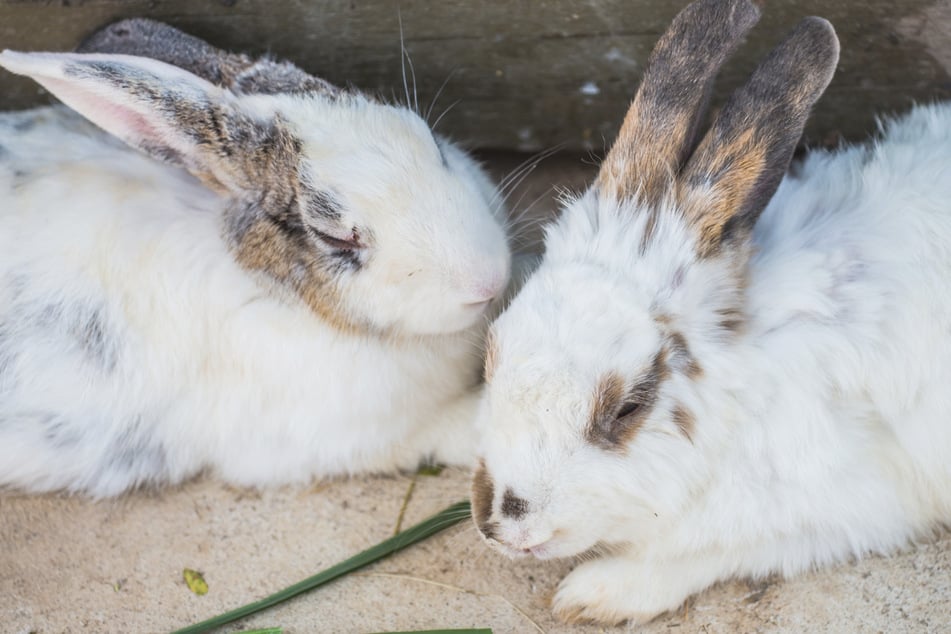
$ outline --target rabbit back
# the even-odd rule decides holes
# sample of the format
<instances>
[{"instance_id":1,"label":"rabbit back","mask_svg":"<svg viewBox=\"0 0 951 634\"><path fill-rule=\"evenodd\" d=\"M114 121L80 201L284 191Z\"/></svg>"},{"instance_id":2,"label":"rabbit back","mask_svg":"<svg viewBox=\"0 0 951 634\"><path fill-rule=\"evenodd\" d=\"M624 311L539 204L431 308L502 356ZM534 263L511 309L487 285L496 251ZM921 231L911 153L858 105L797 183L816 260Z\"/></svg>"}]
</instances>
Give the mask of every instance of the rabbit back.
<instances>
[{"instance_id":1,"label":"rabbit back","mask_svg":"<svg viewBox=\"0 0 951 634\"><path fill-rule=\"evenodd\" d=\"M164 324L181 336L191 330L175 328L172 316L177 305L187 305L196 298L173 299L171 279L197 279L210 263L230 260L216 233L213 196L182 172L164 167L118 144L64 108L51 108L3 115L0 121L0 145L6 149L0 164L0 194L5 199L0 216L0 416L2 481L29 488L86 487L93 483L100 492L112 492L165 473L169 467L159 440L147 421L169 388L156 370L156 359L141 341Z\"/></svg>"},{"instance_id":2,"label":"rabbit back","mask_svg":"<svg viewBox=\"0 0 951 634\"><path fill-rule=\"evenodd\" d=\"M907 115L884 123L881 137L873 143L832 152L813 152L787 177L757 225L754 239L757 249L750 266L749 295L751 340L768 354L791 365L814 368L813 373L826 382L829 402L853 399L870 405L897 440L926 470L946 481L951 475L945 457L951 449L951 428L942 412L951 411L951 396L946 387L951 377L951 297L947 279L951 263L951 103L918 106Z\"/></svg>"}]
</instances>

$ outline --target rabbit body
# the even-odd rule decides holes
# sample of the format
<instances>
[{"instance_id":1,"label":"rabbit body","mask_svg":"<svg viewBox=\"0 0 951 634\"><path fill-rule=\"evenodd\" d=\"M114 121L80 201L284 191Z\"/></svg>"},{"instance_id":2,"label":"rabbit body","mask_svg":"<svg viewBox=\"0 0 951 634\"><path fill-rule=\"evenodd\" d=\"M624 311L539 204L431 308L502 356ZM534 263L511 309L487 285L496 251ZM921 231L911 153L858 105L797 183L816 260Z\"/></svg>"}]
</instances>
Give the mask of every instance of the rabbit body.
<instances>
[{"instance_id":1,"label":"rabbit body","mask_svg":"<svg viewBox=\"0 0 951 634\"><path fill-rule=\"evenodd\" d=\"M806 19L733 97L689 158L667 140L681 131L689 149L694 105L682 116L656 95L681 79L651 72L692 51L715 49L724 57L759 15L750 2L700 0L684 11L659 44L619 138L592 189L566 206L561 218L547 229L545 259L489 333L486 392L479 463L473 482L474 520L488 542L510 556L567 557L590 553L562 582L552 602L556 614L566 621L645 622L722 579L795 573L870 553L888 553L929 535L951 518L951 284L951 104L922 105L883 126L881 138L871 145L811 153L779 182L810 107L831 77L838 51L833 30L822 20ZM661 136L650 122L655 100L670 124ZM649 163L664 151L682 164ZM695 86L686 67L680 66L684 85Z\"/></svg>"},{"instance_id":2,"label":"rabbit body","mask_svg":"<svg viewBox=\"0 0 951 634\"><path fill-rule=\"evenodd\" d=\"M873 145L810 154L794 175L785 179L755 228L746 295L747 327L736 341L704 343L703 325L683 328L704 377L672 389L667 399L690 404L697 418L689 446L675 452L666 438L641 448L631 470L647 470L662 457L673 464L650 476L652 518L634 512L635 523L610 531L633 545L615 595L596 596L592 579L616 564L606 560L584 564L565 580L558 597L561 606L591 603L605 607L607 615L644 619L676 607L689 596L724 578L794 574L869 553L890 553L928 535L951 518L951 290L951 104L922 106L886 126L882 139ZM635 616L618 608L636 605Z\"/></svg>"},{"instance_id":3,"label":"rabbit body","mask_svg":"<svg viewBox=\"0 0 951 634\"><path fill-rule=\"evenodd\" d=\"M206 469L235 484L256 486L306 481L314 477L412 468L425 458L466 465L474 449L472 426L479 390L484 309L506 280L509 259L500 220L489 210L496 191L472 159L442 140L434 141L415 114L354 96L255 95L235 98L166 65L129 57L19 56L10 63L64 64L46 72L71 80L87 65L106 64L109 90L115 74L176 89L187 100L200 90L215 98L195 98L200 109L220 98L245 140L219 155L230 159L255 142L254 126L287 126L303 141L281 145L267 137L262 153L288 148L309 155L293 170L293 194L271 215L250 218L282 186L268 185L245 201L228 189L230 181L195 169L186 151L182 170L177 149L154 150L176 132L153 134L166 112L133 94L113 96L120 122L131 121L133 144L172 159L162 162L127 146L61 106L0 115L0 484L28 491L64 489L106 497L143 484L176 483ZM319 231L305 233L291 214L315 209L301 202L316 179L327 179L340 208L317 196ZM286 241L241 253L254 226L289 232ZM83 85L60 90L67 101L80 90L79 109L108 129L114 122L94 118L107 107L86 108ZM327 292L311 293L308 274L326 283ZM323 159L341 138L340 160ZM311 124L289 121L300 110ZM425 196L445 192L433 205ZM159 136L139 143L134 135ZM347 146L348 129L358 138Z\"/></svg>"}]
</instances>

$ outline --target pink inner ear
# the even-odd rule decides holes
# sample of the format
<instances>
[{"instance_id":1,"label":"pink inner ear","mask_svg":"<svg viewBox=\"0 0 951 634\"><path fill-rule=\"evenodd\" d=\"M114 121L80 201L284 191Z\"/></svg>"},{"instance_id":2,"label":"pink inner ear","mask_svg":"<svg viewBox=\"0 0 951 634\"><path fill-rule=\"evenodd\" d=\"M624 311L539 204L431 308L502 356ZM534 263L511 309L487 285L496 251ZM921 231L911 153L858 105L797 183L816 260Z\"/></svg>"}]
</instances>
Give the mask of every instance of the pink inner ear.
<instances>
[{"instance_id":1,"label":"pink inner ear","mask_svg":"<svg viewBox=\"0 0 951 634\"><path fill-rule=\"evenodd\" d=\"M150 120L147 115L137 111L131 107L92 90L84 90L72 82L58 79L40 78L37 79L64 103L104 130L137 148L145 147L150 149L171 148L167 136L162 134L160 127Z\"/></svg>"}]
</instances>

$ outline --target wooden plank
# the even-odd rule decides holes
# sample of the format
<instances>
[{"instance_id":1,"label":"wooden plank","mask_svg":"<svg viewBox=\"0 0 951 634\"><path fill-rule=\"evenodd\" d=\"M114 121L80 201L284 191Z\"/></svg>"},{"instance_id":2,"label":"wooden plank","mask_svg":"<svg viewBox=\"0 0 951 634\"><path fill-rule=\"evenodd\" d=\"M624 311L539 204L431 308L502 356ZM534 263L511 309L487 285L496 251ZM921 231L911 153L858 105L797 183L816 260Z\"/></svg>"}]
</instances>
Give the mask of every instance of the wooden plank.
<instances>
[{"instance_id":1,"label":"wooden plank","mask_svg":"<svg viewBox=\"0 0 951 634\"><path fill-rule=\"evenodd\" d=\"M368 0L363 2L331 0L76 0L44 1L0 0L0 47L25 50L69 50L98 26L123 17L148 16L163 20L225 48L284 57L333 82L351 84L387 98L404 98L400 64L400 18L407 50L413 60L420 108L425 111L447 76L452 75L433 110L433 118L455 103L439 124L440 131L477 147L534 150L563 142L567 149L599 151L615 134L653 43L685 1L611 0L537 0L444 0L440 2ZM841 135L854 140L874 129L875 114L903 110L915 101L951 97L951 0L773 0L766 5L763 20L722 74L714 105L745 78L757 62L801 16L824 15L834 23L842 41L842 60L837 74L807 130L807 140L815 143ZM49 101L35 83L5 74L0 75L0 108L11 109Z\"/></svg>"}]
</instances>

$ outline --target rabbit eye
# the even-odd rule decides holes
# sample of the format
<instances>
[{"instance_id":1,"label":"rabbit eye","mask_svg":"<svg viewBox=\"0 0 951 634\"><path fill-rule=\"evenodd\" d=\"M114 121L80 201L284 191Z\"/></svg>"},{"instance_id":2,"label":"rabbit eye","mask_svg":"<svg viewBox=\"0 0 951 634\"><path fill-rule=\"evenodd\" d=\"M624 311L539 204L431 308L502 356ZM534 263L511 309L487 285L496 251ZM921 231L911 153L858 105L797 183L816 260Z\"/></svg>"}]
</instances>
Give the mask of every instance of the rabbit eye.
<instances>
[{"instance_id":1,"label":"rabbit eye","mask_svg":"<svg viewBox=\"0 0 951 634\"><path fill-rule=\"evenodd\" d=\"M641 403L634 401L629 401L624 404L618 412L616 416L617 419L627 418L626 417L637 412L641 407Z\"/></svg>"},{"instance_id":2,"label":"rabbit eye","mask_svg":"<svg viewBox=\"0 0 951 634\"><path fill-rule=\"evenodd\" d=\"M333 249L343 251L351 251L364 248L364 244L361 241L356 229L352 229L349 238L345 239L339 238L323 232L310 226L309 228L313 235L321 242Z\"/></svg>"}]
</instances>

